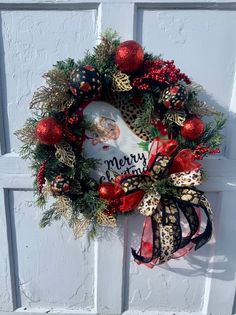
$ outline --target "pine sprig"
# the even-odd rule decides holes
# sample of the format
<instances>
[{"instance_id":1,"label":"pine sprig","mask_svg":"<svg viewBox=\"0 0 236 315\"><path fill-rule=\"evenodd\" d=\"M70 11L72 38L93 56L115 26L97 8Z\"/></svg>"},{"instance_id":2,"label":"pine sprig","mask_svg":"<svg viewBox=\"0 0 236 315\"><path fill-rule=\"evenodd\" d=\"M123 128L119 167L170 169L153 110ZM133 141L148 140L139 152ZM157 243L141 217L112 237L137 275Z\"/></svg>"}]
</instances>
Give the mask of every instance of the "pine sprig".
<instances>
[{"instance_id":1,"label":"pine sprig","mask_svg":"<svg viewBox=\"0 0 236 315\"><path fill-rule=\"evenodd\" d=\"M151 121L155 106L156 101L154 95L150 93L145 93L143 96L143 103L142 105L144 109L143 110L142 115L141 115L136 119L135 123L138 129L139 128L149 130Z\"/></svg>"},{"instance_id":2,"label":"pine sprig","mask_svg":"<svg viewBox=\"0 0 236 315\"><path fill-rule=\"evenodd\" d=\"M114 62L114 56L116 49L120 43L120 40L117 33L110 30L109 30L101 34L101 40L100 44L96 47L94 47L94 49L93 53L89 52L87 52L85 58L81 61L77 63L81 66L88 64L92 64L99 72L103 74L105 80L107 76L110 77L117 71L117 68Z\"/></svg>"},{"instance_id":3,"label":"pine sprig","mask_svg":"<svg viewBox=\"0 0 236 315\"><path fill-rule=\"evenodd\" d=\"M64 61L58 61L55 66L54 64L55 69L57 69L62 72L63 72L67 79L69 79L71 72L79 65L71 58L69 58Z\"/></svg>"},{"instance_id":4,"label":"pine sprig","mask_svg":"<svg viewBox=\"0 0 236 315\"><path fill-rule=\"evenodd\" d=\"M205 129L203 136L198 139L194 141L191 141L186 139L179 134L175 138L179 145L180 150L181 149L188 148L192 150L196 149L198 145L201 145L213 149L219 148L221 144L224 137L221 132L225 126L227 120L224 116L223 114L218 114L215 120L207 123Z\"/></svg>"},{"instance_id":5,"label":"pine sprig","mask_svg":"<svg viewBox=\"0 0 236 315\"><path fill-rule=\"evenodd\" d=\"M57 212L57 207L56 209L55 204L53 204L50 208L50 209L45 211L40 221L40 226L41 228L45 228L46 226L51 225L51 224L53 221L57 221L61 219L62 214Z\"/></svg>"},{"instance_id":6,"label":"pine sprig","mask_svg":"<svg viewBox=\"0 0 236 315\"><path fill-rule=\"evenodd\" d=\"M220 145L223 139L223 134L222 136L221 132L225 125L227 120L224 116L223 114L218 114L220 115L217 115L215 120L216 121L207 123L203 137L201 137L200 142L201 143L206 145L211 148L218 148Z\"/></svg>"},{"instance_id":7,"label":"pine sprig","mask_svg":"<svg viewBox=\"0 0 236 315\"><path fill-rule=\"evenodd\" d=\"M96 215L97 213L102 212L106 209L107 205L107 202L99 197L97 191L91 191L84 192L84 194L80 196L75 200L74 200L72 205L73 209L73 213L72 220L77 218L80 213L82 213L85 217L90 219L97 216Z\"/></svg>"},{"instance_id":8,"label":"pine sprig","mask_svg":"<svg viewBox=\"0 0 236 315\"><path fill-rule=\"evenodd\" d=\"M172 185L171 184L168 178L164 178L162 179L158 179L158 180L154 182L150 181L150 182L143 185L142 187L146 192L151 193L155 192L154 193L158 192L162 197L175 196L177 196L178 192L176 187Z\"/></svg>"}]
</instances>

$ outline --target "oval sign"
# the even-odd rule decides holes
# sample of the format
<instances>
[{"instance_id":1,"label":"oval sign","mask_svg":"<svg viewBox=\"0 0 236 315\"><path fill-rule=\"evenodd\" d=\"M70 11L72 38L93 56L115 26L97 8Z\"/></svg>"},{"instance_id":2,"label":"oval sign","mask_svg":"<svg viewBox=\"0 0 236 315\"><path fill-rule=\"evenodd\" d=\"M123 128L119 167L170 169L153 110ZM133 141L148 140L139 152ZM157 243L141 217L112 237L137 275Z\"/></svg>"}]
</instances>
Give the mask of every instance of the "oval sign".
<instances>
[{"instance_id":1,"label":"oval sign","mask_svg":"<svg viewBox=\"0 0 236 315\"><path fill-rule=\"evenodd\" d=\"M83 110L84 115L94 126L94 132L86 132L86 139L84 143L84 150L87 156L100 160L97 170L92 172L91 176L99 182L110 181L116 176L122 174L139 174L146 170L148 158L148 152L142 150L138 144L143 141L136 135L132 131L123 119L119 110L107 102L99 101L92 101Z\"/></svg>"}]
</instances>

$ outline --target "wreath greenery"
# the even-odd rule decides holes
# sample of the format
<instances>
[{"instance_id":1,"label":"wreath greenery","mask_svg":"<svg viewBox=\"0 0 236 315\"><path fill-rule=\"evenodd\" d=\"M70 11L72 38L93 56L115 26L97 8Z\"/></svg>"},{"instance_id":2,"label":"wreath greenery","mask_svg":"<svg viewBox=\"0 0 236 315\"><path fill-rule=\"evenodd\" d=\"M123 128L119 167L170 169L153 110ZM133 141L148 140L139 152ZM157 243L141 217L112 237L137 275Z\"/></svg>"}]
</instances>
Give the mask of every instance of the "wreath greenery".
<instances>
[{"instance_id":1,"label":"wreath greenery","mask_svg":"<svg viewBox=\"0 0 236 315\"><path fill-rule=\"evenodd\" d=\"M136 41L128 41L121 43L116 33L109 31L102 35L100 43L92 53L88 52L83 60L76 62L72 59L57 62L55 66L43 76L46 81L46 85L37 90L33 97L30 106L34 114L34 118L29 118L22 129L16 132L19 139L24 143L21 150L22 157L31 160L31 167L33 172L37 203L41 207L45 207L49 196L55 197L55 201L44 213L41 220L41 228L56 220L65 217L78 239L88 229L90 237L96 236L97 226L102 225L115 227L118 214L141 212L152 221L152 240L149 255L145 254L145 242L142 242L139 253L133 252L134 257L141 262L148 263L156 259L160 263L172 258L174 254L191 243L195 243L197 248L207 242L211 234L211 211L203 193L195 188L206 176L197 160L202 160L206 155L219 153L222 139L221 131L225 123L225 118L219 113L198 98L201 87L193 82L175 66L174 61L165 61L160 57L147 53ZM129 127L143 140L139 142L140 149L149 150L149 165L147 171L142 174L118 174L113 182L97 183L90 174L100 162L95 158L87 158L83 150L86 129L93 131L94 125L83 116L81 109L85 101L97 99L109 102L118 108L125 120L131 109L133 114L129 117ZM209 222L205 231L199 233L200 223L196 207L201 207L206 214ZM189 234L184 236L181 231L180 214L181 210L189 224ZM202 120L203 115L216 117L206 124ZM171 239L165 247L166 239Z\"/></svg>"}]
</instances>

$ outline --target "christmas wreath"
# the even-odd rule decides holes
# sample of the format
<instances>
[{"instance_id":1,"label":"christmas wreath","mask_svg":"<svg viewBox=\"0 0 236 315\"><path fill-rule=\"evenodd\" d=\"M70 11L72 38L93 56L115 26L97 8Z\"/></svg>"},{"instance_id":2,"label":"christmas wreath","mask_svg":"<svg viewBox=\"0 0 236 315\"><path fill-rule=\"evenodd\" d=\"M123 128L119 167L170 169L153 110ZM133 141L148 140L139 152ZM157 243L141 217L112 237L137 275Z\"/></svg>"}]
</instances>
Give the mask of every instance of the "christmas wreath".
<instances>
[{"instance_id":1,"label":"christmas wreath","mask_svg":"<svg viewBox=\"0 0 236 315\"><path fill-rule=\"evenodd\" d=\"M115 227L117 215L141 213L145 218L140 249L132 252L136 262L152 266L186 254L192 248L198 249L210 239L212 232L212 210L204 193L196 188L207 176L198 161L210 154L219 153L222 139L221 131L225 123L225 119L221 113L217 112L198 97L201 87L191 81L189 77L176 67L173 60L167 61L144 51L140 44L133 40L121 42L116 33L109 31L102 35L100 43L92 53L87 53L84 59L78 62L71 59L57 62L53 68L44 75L46 84L35 92L30 107L34 113L33 118L29 118L22 129L16 132L19 139L24 143L21 150L22 157L30 159L33 172L38 205L43 207L47 204L49 196L54 196L54 202L42 215L41 226L44 227L53 221L62 218L68 221L74 232L76 238L80 237L87 229L91 238L95 235L99 225ZM202 121L202 116L214 116L214 119L206 123ZM202 225L202 212L206 222Z\"/></svg>"}]
</instances>

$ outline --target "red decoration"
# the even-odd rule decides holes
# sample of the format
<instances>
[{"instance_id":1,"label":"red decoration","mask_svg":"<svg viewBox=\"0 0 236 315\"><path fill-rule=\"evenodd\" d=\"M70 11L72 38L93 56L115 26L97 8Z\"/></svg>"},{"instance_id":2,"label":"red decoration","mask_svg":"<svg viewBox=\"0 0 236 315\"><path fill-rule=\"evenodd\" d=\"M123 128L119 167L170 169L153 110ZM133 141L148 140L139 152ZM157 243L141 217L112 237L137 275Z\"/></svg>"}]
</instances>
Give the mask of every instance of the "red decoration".
<instances>
[{"instance_id":1,"label":"red decoration","mask_svg":"<svg viewBox=\"0 0 236 315\"><path fill-rule=\"evenodd\" d=\"M164 136L168 135L168 131L166 126L161 120L157 119L153 119L151 122L152 125L159 131L162 136Z\"/></svg>"},{"instance_id":2,"label":"red decoration","mask_svg":"<svg viewBox=\"0 0 236 315\"><path fill-rule=\"evenodd\" d=\"M79 107L75 113L69 114L68 110L65 110L64 113L65 115L64 134L66 138L70 142L76 142L77 147L82 146L82 145L86 138L84 129L83 128L81 132L81 126L80 124L83 119L83 111L81 107Z\"/></svg>"},{"instance_id":3,"label":"red decoration","mask_svg":"<svg viewBox=\"0 0 236 315\"><path fill-rule=\"evenodd\" d=\"M158 137L154 139L151 146L149 156L148 168L152 167L153 164L156 159L157 155L171 156L175 151L177 149L178 145L177 141L173 139L163 139Z\"/></svg>"},{"instance_id":4,"label":"red decoration","mask_svg":"<svg viewBox=\"0 0 236 315\"><path fill-rule=\"evenodd\" d=\"M39 168L37 175L37 184L39 193L42 193L43 185L44 185L46 180L45 179L45 172L47 160L46 160L42 162Z\"/></svg>"},{"instance_id":5,"label":"red decoration","mask_svg":"<svg viewBox=\"0 0 236 315\"><path fill-rule=\"evenodd\" d=\"M36 136L40 143L44 144L49 145L57 144L62 138L63 134L63 130L61 125L56 119L52 117L47 117L49 118L44 118L39 121L36 126Z\"/></svg>"},{"instance_id":6,"label":"red decoration","mask_svg":"<svg viewBox=\"0 0 236 315\"><path fill-rule=\"evenodd\" d=\"M204 147L204 146L200 144L201 145L198 145L194 151L194 155L195 159L199 160L203 160L203 157L208 155L209 154L217 154L221 152L220 148L213 149L208 147Z\"/></svg>"},{"instance_id":7,"label":"red decoration","mask_svg":"<svg viewBox=\"0 0 236 315\"><path fill-rule=\"evenodd\" d=\"M100 184L98 188L98 190L99 196L103 199L110 201L117 198L122 195L124 194L124 190L120 187L120 185L109 182L105 182L101 184Z\"/></svg>"},{"instance_id":8,"label":"red decoration","mask_svg":"<svg viewBox=\"0 0 236 315\"><path fill-rule=\"evenodd\" d=\"M179 109L183 108L184 105L187 99L188 94L187 93L186 89L183 85L177 84L172 86L171 86L164 90L162 100L163 98L163 103L166 108L173 108L178 110Z\"/></svg>"},{"instance_id":9,"label":"red decoration","mask_svg":"<svg viewBox=\"0 0 236 315\"><path fill-rule=\"evenodd\" d=\"M54 178L54 179L51 183L51 190L54 195L62 195L64 193L68 193L70 191L71 187L69 178L65 177L61 176L63 175L59 175Z\"/></svg>"},{"instance_id":10,"label":"red decoration","mask_svg":"<svg viewBox=\"0 0 236 315\"><path fill-rule=\"evenodd\" d=\"M175 173L181 172L194 171L198 170L202 168L202 165L196 162L195 159L194 152L189 149L184 149L179 152L178 153L173 160L173 162L170 170L170 174Z\"/></svg>"},{"instance_id":11,"label":"red decoration","mask_svg":"<svg viewBox=\"0 0 236 315\"><path fill-rule=\"evenodd\" d=\"M135 41L133 40L129 40L124 42L119 45L116 51L115 58L115 62L119 69L121 71L125 73L132 73L135 71L142 65L144 57L144 51L141 45Z\"/></svg>"},{"instance_id":12,"label":"red decoration","mask_svg":"<svg viewBox=\"0 0 236 315\"><path fill-rule=\"evenodd\" d=\"M203 122L200 118L196 117L186 119L181 129L181 135L185 138L189 140L195 140L199 138L203 135L205 130L205 126Z\"/></svg>"},{"instance_id":13,"label":"red decoration","mask_svg":"<svg viewBox=\"0 0 236 315\"><path fill-rule=\"evenodd\" d=\"M139 190L127 195L125 195L125 193L121 186L119 185L119 181L127 177L130 177L129 173L127 176L118 176L118 180L116 177L116 183L106 182L103 183L99 185L98 190L99 195L101 198L109 201L108 209L107 210L107 214L113 214L111 213L121 212L123 213L131 211L135 209L141 201L143 197L145 192L143 190Z\"/></svg>"},{"instance_id":14,"label":"red decoration","mask_svg":"<svg viewBox=\"0 0 236 315\"><path fill-rule=\"evenodd\" d=\"M182 80L187 84L191 84L191 81L186 74L180 72L180 69L176 68L176 67L173 60L169 61L166 61L159 59L155 60L149 61L144 62L144 73L142 76L138 77L133 80L133 86L139 89L140 90L151 90L151 82L155 82L158 84L168 85L172 85L177 83Z\"/></svg>"},{"instance_id":15,"label":"red decoration","mask_svg":"<svg viewBox=\"0 0 236 315\"><path fill-rule=\"evenodd\" d=\"M124 213L132 211L137 207L142 200L144 196L145 192L144 191L140 189L140 190L133 192L127 195L120 198L120 203L118 209L120 212Z\"/></svg>"}]
</instances>

